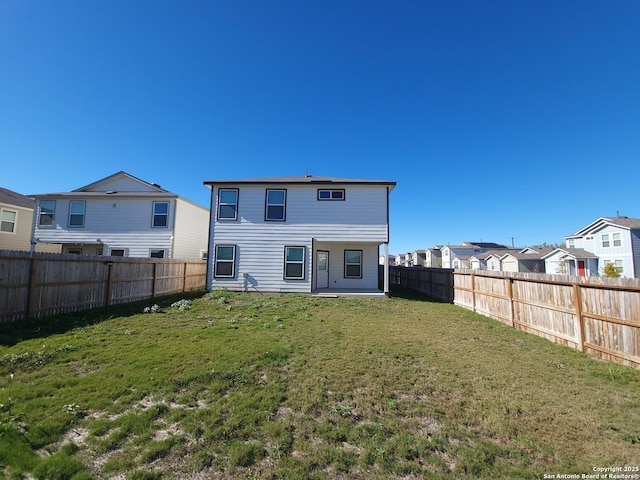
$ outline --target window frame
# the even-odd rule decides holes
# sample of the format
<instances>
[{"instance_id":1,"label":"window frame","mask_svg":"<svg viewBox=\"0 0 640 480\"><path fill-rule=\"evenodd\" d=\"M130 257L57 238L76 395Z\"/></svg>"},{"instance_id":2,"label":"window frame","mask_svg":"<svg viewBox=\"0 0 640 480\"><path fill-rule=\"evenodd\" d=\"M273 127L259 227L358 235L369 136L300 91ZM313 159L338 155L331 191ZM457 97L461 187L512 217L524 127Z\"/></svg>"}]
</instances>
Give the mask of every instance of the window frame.
<instances>
[{"instance_id":1,"label":"window frame","mask_svg":"<svg viewBox=\"0 0 640 480\"><path fill-rule=\"evenodd\" d=\"M84 228L86 215L86 201L72 200L73 201L69 201L68 222L67 224L68 228ZM73 213L73 205L82 205L82 213ZM72 218L80 216L81 214L81 224L72 224Z\"/></svg>"},{"instance_id":2,"label":"window frame","mask_svg":"<svg viewBox=\"0 0 640 480\"><path fill-rule=\"evenodd\" d=\"M291 246L284 246L283 269L283 280L306 280L306 246L299 246L293 245ZM298 261L288 260L287 255L289 249L302 249L302 260ZM301 276L287 276L287 266L290 264L301 265Z\"/></svg>"},{"instance_id":3,"label":"window frame","mask_svg":"<svg viewBox=\"0 0 640 480\"><path fill-rule=\"evenodd\" d=\"M238 188L219 188L217 198L217 211L216 213L218 221L236 221L238 218L239 191ZM227 192L231 191L235 193L235 203L224 202L223 204L221 200L222 192ZM234 217L226 217L221 215L221 207L234 205Z\"/></svg>"},{"instance_id":4,"label":"window frame","mask_svg":"<svg viewBox=\"0 0 640 480\"><path fill-rule=\"evenodd\" d=\"M601 235L601 242L602 248L609 248L611 244L610 241L610 237L608 233Z\"/></svg>"},{"instance_id":5,"label":"window frame","mask_svg":"<svg viewBox=\"0 0 640 480\"><path fill-rule=\"evenodd\" d=\"M344 249L344 279L363 279L363 268L364 264L363 257L363 250L359 249ZM348 253L352 252L358 252L360 256L360 260L358 263L348 262L347 259ZM348 275L348 266L359 265L359 276L352 275Z\"/></svg>"},{"instance_id":6,"label":"window frame","mask_svg":"<svg viewBox=\"0 0 640 480\"><path fill-rule=\"evenodd\" d=\"M152 211L151 228L169 228L170 201L153 201L152 204ZM166 205L166 213L156 213L156 207L160 205ZM165 225L156 225L156 218L162 218L163 216L165 219Z\"/></svg>"},{"instance_id":7,"label":"window frame","mask_svg":"<svg viewBox=\"0 0 640 480\"><path fill-rule=\"evenodd\" d=\"M611 245L614 247L622 247L622 236L620 232L613 232L612 235Z\"/></svg>"},{"instance_id":8,"label":"window frame","mask_svg":"<svg viewBox=\"0 0 640 480\"><path fill-rule=\"evenodd\" d=\"M16 234L18 219L18 211L16 210L1 208L0 211L0 233L11 234ZM4 215L5 213L9 213L14 215L13 221L5 220ZM5 223L12 225L12 229L9 231L3 229L2 227Z\"/></svg>"},{"instance_id":9,"label":"window frame","mask_svg":"<svg viewBox=\"0 0 640 480\"><path fill-rule=\"evenodd\" d=\"M277 188L269 188L265 190L265 207L264 218L265 222L285 222L286 220L287 189ZM269 203L269 192L283 192L284 196L283 203L279 204L273 203L274 204ZM282 218L269 218L269 206L278 207L282 207Z\"/></svg>"},{"instance_id":10,"label":"window frame","mask_svg":"<svg viewBox=\"0 0 640 480\"><path fill-rule=\"evenodd\" d=\"M124 257L128 256L127 255L127 249L125 248L119 247L111 248L110 246L109 251L109 256ZM118 254L114 255L114 251L121 252L122 252L122 255Z\"/></svg>"},{"instance_id":11,"label":"window frame","mask_svg":"<svg viewBox=\"0 0 640 480\"><path fill-rule=\"evenodd\" d=\"M42 200L39 202L38 225L40 227L53 227L55 219L56 201L54 200ZM43 213L43 208L45 204L52 204L51 212ZM43 217L50 217L50 223L43 223Z\"/></svg>"},{"instance_id":12,"label":"window frame","mask_svg":"<svg viewBox=\"0 0 640 480\"><path fill-rule=\"evenodd\" d=\"M346 196L346 192L345 189L318 189L317 192L317 200L320 201L345 201ZM329 197L327 198L321 198L321 192L329 192ZM334 193L338 192L342 193L341 194L341 198L334 198Z\"/></svg>"},{"instance_id":13,"label":"window frame","mask_svg":"<svg viewBox=\"0 0 640 480\"><path fill-rule=\"evenodd\" d=\"M231 279L235 278L236 274L236 258L237 246L229 244L217 244L214 248L214 257L213 262L214 274L214 278L222 278ZM220 260L218 252L219 252L219 248L232 248L232 260ZM231 274L218 274L218 264L220 263L231 264Z\"/></svg>"},{"instance_id":14,"label":"window frame","mask_svg":"<svg viewBox=\"0 0 640 480\"><path fill-rule=\"evenodd\" d=\"M162 248L150 248L149 253L149 258L159 258L161 259L166 258L166 249ZM158 256L159 253L161 253L161 256Z\"/></svg>"}]
</instances>

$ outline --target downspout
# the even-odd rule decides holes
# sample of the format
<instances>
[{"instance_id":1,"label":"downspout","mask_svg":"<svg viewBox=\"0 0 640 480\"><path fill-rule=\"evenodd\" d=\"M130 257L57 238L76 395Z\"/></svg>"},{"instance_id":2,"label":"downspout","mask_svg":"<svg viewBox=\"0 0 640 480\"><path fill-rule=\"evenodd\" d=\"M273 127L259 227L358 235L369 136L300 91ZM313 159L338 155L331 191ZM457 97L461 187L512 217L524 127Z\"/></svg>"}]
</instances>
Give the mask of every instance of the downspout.
<instances>
[{"instance_id":1,"label":"downspout","mask_svg":"<svg viewBox=\"0 0 640 480\"><path fill-rule=\"evenodd\" d=\"M389 248L390 231L389 222L390 215L389 210L389 201L390 191L387 185L387 204L386 206L387 210L386 214L387 220L386 222L387 226L387 236L385 244L385 250L384 273L384 283L383 287L385 296L389 296L389 264L388 260Z\"/></svg>"},{"instance_id":2,"label":"downspout","mask_svg":"<svg viewBox=\"0 0 640 480\"><path fill-rule=\"evenodd\" d=\"M214 239L212 238L214 227L213 225L214 221L212 215L213 215L214 203L214 186L211 184L209 184L210 191L210 201L209 224L209 229L207 247L208 248L207 255L207 265L206 272L205 291L210 292L212 288L212 264L214 251L212 240Z\"/></svg>"}]
</instances>

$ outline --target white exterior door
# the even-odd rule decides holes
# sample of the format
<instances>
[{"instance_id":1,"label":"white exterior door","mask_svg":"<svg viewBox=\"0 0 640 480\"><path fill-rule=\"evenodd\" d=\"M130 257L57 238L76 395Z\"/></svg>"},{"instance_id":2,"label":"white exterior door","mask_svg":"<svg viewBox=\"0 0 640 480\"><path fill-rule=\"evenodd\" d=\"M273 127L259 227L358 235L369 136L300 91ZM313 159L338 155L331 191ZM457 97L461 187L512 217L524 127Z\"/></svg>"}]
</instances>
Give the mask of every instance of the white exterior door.
<instances>
[{"instance_id":1,"label":"white exterior door","mask_svg":"<svg viewBox=\"0 0 640 480\"><path fill-rule=\"evenodd\" d=\"M320 289L329 287L329 252L325 251L317 251L316 264L316 288Z\"/></svg>"}]
</instances>

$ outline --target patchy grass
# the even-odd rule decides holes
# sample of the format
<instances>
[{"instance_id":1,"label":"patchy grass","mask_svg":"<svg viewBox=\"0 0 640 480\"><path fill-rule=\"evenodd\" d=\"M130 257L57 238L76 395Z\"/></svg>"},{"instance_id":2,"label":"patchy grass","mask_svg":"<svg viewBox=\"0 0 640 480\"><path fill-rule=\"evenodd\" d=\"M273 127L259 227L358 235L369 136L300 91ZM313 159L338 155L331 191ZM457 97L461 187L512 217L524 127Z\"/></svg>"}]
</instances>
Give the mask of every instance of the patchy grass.
<instances>
[{"instance_id":1,"label":"patchy grass","mask_svg":"<svg viewBox=\"0 0 640 480\"><path fill-rule=\"evenodd\" d=\"M215 292L204 296L202 292L2 327L0 341L0 477L153 479L158 478L310 478L542 478L544 474L593 473L593 467L638 466L640 457L640 371L600 362L452 305L399 296L391 299L333 299L294 295L264 296Z\"/></svg>"}]
</instances>

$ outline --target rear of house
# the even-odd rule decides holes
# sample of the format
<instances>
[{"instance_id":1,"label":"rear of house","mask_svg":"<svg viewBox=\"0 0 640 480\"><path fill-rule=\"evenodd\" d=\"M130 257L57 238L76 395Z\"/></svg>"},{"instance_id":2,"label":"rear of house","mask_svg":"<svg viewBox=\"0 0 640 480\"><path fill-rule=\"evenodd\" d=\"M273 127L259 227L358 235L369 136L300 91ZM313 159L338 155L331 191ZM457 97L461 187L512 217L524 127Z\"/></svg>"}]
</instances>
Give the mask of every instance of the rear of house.
<instances>
[{"instance_id":1,"label":"rear of house","mask_svg":"<svg viewBox=\"0 0 640 480\"><path fill-rule=\"evenodd\" d=\"M354 292L382 293L378 287L378 270L380 246L384 245L388 255L389 227L388 218L390 193L396 182L305 176L264 179L209 181L203 183L211 188L212 201L209 242L209 265L207 279L207 290L221 288L238 291L319 293L328 292Z\"/></svg>"},{"instance_id":2,"label":"rear of house","mask_svg":"<svg viewBox=\"0 0 640 480\"><path fill-rule=\"evenodd\" d=\"M207 209L162 188L158 185L141 180L122 171L70 192L49 193L34 195L36 201L33 240L36 245L58 246L60 252L69 254L191 259L201 259L206 255L209 213Z\"/></svg>"}]
</instances>

